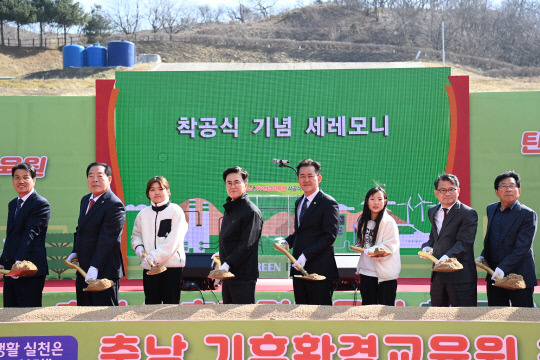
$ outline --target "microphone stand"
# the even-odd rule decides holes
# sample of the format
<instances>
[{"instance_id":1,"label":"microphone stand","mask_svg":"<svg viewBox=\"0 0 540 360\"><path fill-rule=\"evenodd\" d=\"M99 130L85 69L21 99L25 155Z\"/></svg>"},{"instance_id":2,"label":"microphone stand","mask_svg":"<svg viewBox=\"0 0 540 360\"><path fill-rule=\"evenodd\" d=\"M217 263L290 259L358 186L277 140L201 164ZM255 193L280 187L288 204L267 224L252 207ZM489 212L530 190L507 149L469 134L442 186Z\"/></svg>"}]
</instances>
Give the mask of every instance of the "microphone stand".
<instances>
[{"instance_id":1,"label":"microphone stand","mask_svg":"<svg viewBox=\"0 0 540 360\"><path fill-rule=\"evenodd\" d=\"M295 168L285 164L280 160L279 163L279 167L286 167L291 169L295 172L296 176L298 176L297 171Z\"/></svg>"}]
</instances>

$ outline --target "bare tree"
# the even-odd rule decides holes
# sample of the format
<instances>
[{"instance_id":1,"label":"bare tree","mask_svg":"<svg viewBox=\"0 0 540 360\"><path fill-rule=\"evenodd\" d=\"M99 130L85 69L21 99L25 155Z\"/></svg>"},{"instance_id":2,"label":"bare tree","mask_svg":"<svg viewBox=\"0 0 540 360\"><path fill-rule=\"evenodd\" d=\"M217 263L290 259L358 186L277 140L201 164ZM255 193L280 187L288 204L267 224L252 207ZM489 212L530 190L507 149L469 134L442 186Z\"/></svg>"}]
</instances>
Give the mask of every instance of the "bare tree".
<instances>
[{"instance_id":1,"label":"bare tree","mask_svg":"<svg viewBox=\"0 0 540 360\"><path fill-rule=\"evenodd\" d=\"M145 11L146 15L146 19L150 25L153 33L157 33L162 27L163 9L163 0L159 0L157 1L150 1L146 4Z\"/></svg>"},{"instance_id":2,"label":"bare tree","mask_svg":"<svg viewBox=\"0 0 540 360\"><path fill-rule=\"evenodd\" d=\"M238 7L233 8L229 8L228 13L229 18L233 21L237 21L241 23L244 23L248 21L256 20L257 18L256 13L251 9L245 5L241 3L239 3Z\"/></svg>"},{"instance_id":3,"label":"bare tree","mask_svg":"<svg viewBox=\"0 0 540 360\"><path fill-rule=\"evenodd\" d=\"M162 22L162 26L165 32L169 34L169 39L172 40L173 34L179 33L182 29L195 22L195 16L192 15L190 9L177 6L175 0L162 0L163 4Z\"/></svg>"},{"instance_id":4,"label":"bare tree","mask_svg":"<svg viewBox=\"0 0 540 360\"><path fill-rule=\"evenodd\" d=\"M277 0L251 0L251 2L256 10L260 13L263 18L268 18L271 14L272 16L272 9L277 2Z\"/></svg>"},{"instance_id":5,"label":"bare tree","mask_svg":"<svg viewBox=\"0 0 540 360\"><path fill-rule=\"evenodd\" d=\"M109 10L108 17L114 29L128 35L137 32L141 18L140 11L140 5L139 0L128 0L126 1L115 1Z\"/></svg>"}]
</instances>

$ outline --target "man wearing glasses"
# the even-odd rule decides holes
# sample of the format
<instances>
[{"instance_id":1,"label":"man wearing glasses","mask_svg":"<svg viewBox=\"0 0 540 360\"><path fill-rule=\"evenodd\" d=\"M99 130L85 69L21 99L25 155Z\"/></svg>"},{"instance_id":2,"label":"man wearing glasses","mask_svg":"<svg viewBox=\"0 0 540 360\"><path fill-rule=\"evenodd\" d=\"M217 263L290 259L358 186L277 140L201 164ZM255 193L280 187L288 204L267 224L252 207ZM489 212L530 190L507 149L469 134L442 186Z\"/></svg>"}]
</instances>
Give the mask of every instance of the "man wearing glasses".
<instances>
[{"instance_id":1,"label":"man wearing glasses","mask_svg":"<svg viewBox=\"0 0 540 360\"><path fill-rule=\"evenodd\" d=\"M512 171L507 171L496 177L494 184L495 194L501 201L488 205L487 210L488 222L483 251L477 261L485 261L491 268L495 270L493 276L486 276L488 305L493 306L534 307L533 296L534 288L537 284L532 246L537 226L537 214L531 209L518 201L521 192L519 174ZM492 286L496 275L502 277L511 273L522 275L527 288L520 290L509 290Z\"/></svg>"},{"instance_id":2,"label":"man wearing glasses","mask_svg":"<svg viewBox=\"0 0 540 360\"><path fill-rule=\"evenodd\" d=\"M473 247L477 229L478 216L476 211L457 200L460 192L458 177L451 174L442 174L435 181L435 195L440 203L429 210L428 215L432 225L428 242L422 245L424 252L431 253L441 261L451 258L455 258L463 265L463 269L453 272L446 273L438 272L432 272L430 293L432 306L448 307L473 306L477 306L477 274L474 259L474 251Z\"/></svg>"},{"instance_id":3,"label":"man wearing glasses","mask_svg":"<svg viewBox=\"0 0 540 360\"><path fill-rule=\"evenodd\" d=\"M219 237L219 253L214 255L219 255L222 263L220 270L229 271L235 275L234 279L223 280L222 295L224 304L254 304L256 282L259 275L258 266L258 246L262 232L263 220L260 210L250 200L246 192L248 185L248 172L240 167L236 166L225 170L223 174L223 179L225 183L228 197L224 206L225 211L221 225Z\"/></svg>"}]
</instances>

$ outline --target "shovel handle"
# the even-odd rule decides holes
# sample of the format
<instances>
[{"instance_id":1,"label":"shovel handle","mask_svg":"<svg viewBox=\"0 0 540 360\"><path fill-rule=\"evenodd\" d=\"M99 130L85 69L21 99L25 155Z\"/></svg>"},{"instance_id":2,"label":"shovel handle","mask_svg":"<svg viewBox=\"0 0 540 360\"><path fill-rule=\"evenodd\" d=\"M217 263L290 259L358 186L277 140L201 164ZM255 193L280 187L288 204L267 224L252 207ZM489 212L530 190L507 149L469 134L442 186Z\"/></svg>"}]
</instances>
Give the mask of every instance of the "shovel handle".
<instances>
[{"instance_id":1,"label":"shovel handle","mask_svg":"<svg viewBox=\"0 0 540 360\"><path fill-rule=\"evenodd\" d=\"M0 274L6 275L10 273L10 270L6 269L0 269Z\"/></svg>"},{"instance_id":2,"label":"shovel handle","mask_svg":"<svg viewBox=\"0 0 540 360\"><path fill-rule=\"evenodd\" d=\"M276 243L273 244L273 245L275 249L281 252L287 256L292 263L294 263L297 261L290 252L286 251L286 250ZM302 274L304 276L309 276L309 275L305 269L302 266L298 265L298 269Z\"/></svg>"},{"instance_id":3,"label":"shovel handle","mask_svg":"<svg viewBox=\"0 0 540 360\"><path fill-rule=\"evenodd\" d=\"M493 270L488 266L482 263L475 260L475 262L476 266L482 269L488 273L489 275L493 275L494 274L494 270ZM496 279L500 279L501 277L497 275L496 278Z\"/></svg>"},{"instance_id":4,"label":"shovel handle","mask_svg":"<svg viewBox=\"0 0 540 360\"><path fill-rule=\"evenodd\" d=\"M151 267L155 267L155 265L151 259L146 259L146 260ZM142 255L145 257L143 258L147 258L148 256L148 254L144 251L143 250Z\"/></svg>"},{"instance_id":5,"label":"shovel handle","mask_svg":"<svg viewBox=\"0 0 540 360\"><path fill-rule=\"evenodd\" d=\"M420 257L428 259L435 263L439 262L438 261L438 259L431 254L425 253L426 252L419 251L418 254Z\"/></svg>"},{"instance_id":6,"label":"shovel handle","mask_svg":"<svg viewBox=\"0 0 540 360\"><path fill-rule=\"evenodd\" d=\"M362 253L366 250L362 247L360 247L351 245L349 248L354 251L360 252Z\"/></svg>"},{"instance_id":7,"label":"shovel handle","mask_svg":"<svg viewBox=\"0 0 540 360\"><path fill-rule=\"evenodd\" d=\"M213 260L216 264L218 270L220 268L222 264L221 265L220 257L218 256L214 256Z\"/></svg>"},{"instance_id":8,"label":"shovel handle","mask_svg":"<svg viewBox=\"0 0 540 360\"><path fill-rule=\"evenodd\" d=\"M70 263L67 259L64 261L66 265L77 270L85 279L87 275L87 274L81 267L71 262Z\"/></svg>"}]
</instances>

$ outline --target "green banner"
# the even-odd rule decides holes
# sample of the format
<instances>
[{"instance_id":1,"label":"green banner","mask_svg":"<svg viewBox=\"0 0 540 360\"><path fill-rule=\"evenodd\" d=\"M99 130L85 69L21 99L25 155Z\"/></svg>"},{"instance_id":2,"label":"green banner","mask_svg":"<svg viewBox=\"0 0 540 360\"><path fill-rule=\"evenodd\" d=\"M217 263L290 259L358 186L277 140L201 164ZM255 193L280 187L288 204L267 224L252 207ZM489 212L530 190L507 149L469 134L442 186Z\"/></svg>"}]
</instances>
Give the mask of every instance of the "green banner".
<instances>
[{"instance_id":1,"label":"green banner","mask_svg":"<svg viewBox=\"0 0 540 360\"><path fill-rule=\"evenodd\" d=\"M445 87L449 82L450 68L425 68L421 69L381 69L357 70L167 72L118 72L116 86L119 90L116 112L117 153L127 207L129 235L137 212L146 205L145 184L154 175L164 175L171 184L172 200L186 208L190 224L185 244L186 251L195 253L216 251L223 204L227 195L221 174L228 167L240 165L250 173L251 199L261 208L265 222L261 254L277 255L271 244L293 232L294 203L301 191L289 192L296 182L296 173L273 160L289 160L292 167L305 158L312 158L322 163L322 189L339 201L341 220L339 236L335 244L336 253L346 253L357 238L354 230L366 191L377 182L385 184L389 197L389 206L400 228L402 254L415 254L428 236L431 226L427 217L428 207L437 203L433 193L433 179L445 170L449 147L450 125L448 98Z\"/></svg>"}]
</instances>

